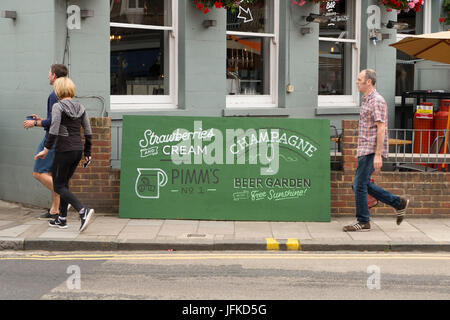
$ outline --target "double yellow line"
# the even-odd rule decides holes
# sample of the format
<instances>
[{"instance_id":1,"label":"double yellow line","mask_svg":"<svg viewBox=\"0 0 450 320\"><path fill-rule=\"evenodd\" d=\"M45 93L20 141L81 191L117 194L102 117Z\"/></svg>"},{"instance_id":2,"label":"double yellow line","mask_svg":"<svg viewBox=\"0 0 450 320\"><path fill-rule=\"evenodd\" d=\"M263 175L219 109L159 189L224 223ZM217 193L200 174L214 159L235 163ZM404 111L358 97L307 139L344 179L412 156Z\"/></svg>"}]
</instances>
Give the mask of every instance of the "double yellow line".
<instances>
[{"instance_id":1,"label":"double yellow line","mask_svg":"<svg viewBox=\"0 0 450 320\"><path fill-rule=\"evenodd\" d=\"M267 260L431 260L450 261L450 255L438 254L440 255L406 254L393 254L381 253L377 254L369 253L347 253L343 254L337 253L330 254L326 253L281 253L222 253L218 254L202 253L197 253L193 254L187 253L178 253L122 254L78 254L56 255L48 255L32 254L20 256L8 257L0 257L0 261L14 260L57 261L71 261L75 260L90 261L143 261L198 260L250 260L254 259Z\"/></svg>"}]
</instances>

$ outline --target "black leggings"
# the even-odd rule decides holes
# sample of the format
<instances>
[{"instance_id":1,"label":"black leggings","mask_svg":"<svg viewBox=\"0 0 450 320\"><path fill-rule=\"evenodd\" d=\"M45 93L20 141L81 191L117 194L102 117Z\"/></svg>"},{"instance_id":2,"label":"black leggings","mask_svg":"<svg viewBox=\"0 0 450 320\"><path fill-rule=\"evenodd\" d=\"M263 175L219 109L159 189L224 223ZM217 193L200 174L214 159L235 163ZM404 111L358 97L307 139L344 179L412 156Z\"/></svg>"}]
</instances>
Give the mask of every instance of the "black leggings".
<instances>
[{"instance_id":1,"label":"black leggings","mask_svg":"<svg viewBox=\"0 0 450 320\"><path fill-rule=\"evenodd\" d=\"M52 174L54 190L56 193L60 195L60 216L64 218L67 216L67 207L69 203L79 212L84 207L81 203L69 189L69 180L73 175L81 159L82 155L82 151L70 151L66 152L56 152L54 161L52 169Z\"/></svg>"}]
</instances>

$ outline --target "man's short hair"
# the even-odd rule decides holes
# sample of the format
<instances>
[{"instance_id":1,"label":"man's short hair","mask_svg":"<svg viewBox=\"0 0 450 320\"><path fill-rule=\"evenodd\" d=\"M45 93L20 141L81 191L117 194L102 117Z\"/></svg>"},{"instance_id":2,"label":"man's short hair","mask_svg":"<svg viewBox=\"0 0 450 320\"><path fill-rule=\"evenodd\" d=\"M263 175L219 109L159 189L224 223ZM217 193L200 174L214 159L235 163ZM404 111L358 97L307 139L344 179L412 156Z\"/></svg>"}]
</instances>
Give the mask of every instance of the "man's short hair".
<instances>
[{"instance_id":1,"label":"man's short hair","mask_svg":"<svg viewBox=\"0 0 450 320\"><path fill-rule=\"evenodd\" d=\"M365 72L365 79L366 81L370 80L372 81L372 85L375 86L377 81L377 75L375 70L371 69L366 69Z\"/></svg>"},{"instance_id":2,"label":"man's short hair","mask_svg":"<svg viewBox=\"0 0 450 320\"><path fill-rule=\"evenodd\" d=\"M54 90L59 100L61 100L65 98L73 98L75 95L75 85L71 79L67 77L63 77L56 79L53 85Z\"/></svg>"},{"instance_id":3,"label":"man's short hair","mask_svg":"<svg viewBox=\"0 0 450 320\"><path fill-rule=\"evenodd\" d=\"M53 64L51 67L51 72L56 75L57 78L66 77L67 77L68 73L68 70L66 66L62 64Z\"/></svg>"}]
</instances>

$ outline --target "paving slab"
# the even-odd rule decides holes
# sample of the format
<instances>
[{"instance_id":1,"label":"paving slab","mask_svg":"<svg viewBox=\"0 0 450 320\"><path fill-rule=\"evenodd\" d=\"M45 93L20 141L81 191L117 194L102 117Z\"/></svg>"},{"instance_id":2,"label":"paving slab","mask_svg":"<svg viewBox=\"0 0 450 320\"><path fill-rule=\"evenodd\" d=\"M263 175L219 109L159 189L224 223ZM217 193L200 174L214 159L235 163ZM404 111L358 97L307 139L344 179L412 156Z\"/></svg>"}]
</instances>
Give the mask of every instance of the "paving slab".
<instances>
[{"instance_id":1,"label":"paving slab","mask_svg":"<svg viewBox=\"0 0 450 320\"><path fill-rule=\"evenodd\" d=\"M399 227L392 219L382 219L378 218L372 222L376 225L392 240L396 242L409 241L418 241L425 242L433 240L406 221L403 221Z\"/></svg>"},{"instance_id":2,"label":"paving slab","mask_svg":"<svg viewBox=\"0 0 450 320\"><path fill-rule=\"evenodd\" d=\"M72 224L68 224L68 228L66 229L61 229L52 227L48 227L48 229L37 238L42 239L76 239L79 235L79 226L78 224L70 223Z\"/></svg>"},{"instance_id":3,"label":"paving slab","mask_svg":"<svg viewBox=\"0 0 450 320\"><path fill-rule=\"evenodd\" d=\"M286 239L293 238L301 240L308 239L312 239L310 234L305 223L303 222L270 222L273 235L274 239Z\"/></svg>"},{"instance_id":4,"label":"paving slab","mask_svg":"<svg viewBox=\"0 0 450 320\"><path fill-rule=\"evenodd\" d=\"M16 221L10 220L3 220L1 221L0 222L0 228L4 227L2 226L8 226L6 225L11 224L15 222Z\"/></svg>"},{"instance_id":5,"label":"paving slab","mask_svg":"<svg viewBox=\"0 0 450 320\"><path fill-rule=\"evenodd\" d=\"M161 227L165 220L154 220L148 219L150 220L144 219L129 219L127 226L156 226Z\"/></svg>"},{"instance_id":6,"label":"paving slab","mask_svg":"<svg viewBox=\"0 0 450 320\"><path fill-rule=\"evenodd\" d=\"M269 222L247 221L208 221L186 220L140 219L126 219L100 213L96 213L88 229L82 233L78 231L80 224L77 213L73 211L68 213L68 229L50 228L48 222L36 219L46 210L42 209L32 209L0 201L0 250L45 250L49 251L96 250L198 250L267 250L267 238L274 238L278 240L280 250L287 250L285 239L293 238L298 240L302 251L350 251L439 252L450 252L450 218L413 217L408 216L400 226L396 225L394 217L373 217L371 232L347 233L342 231L343 226L354 223L356 218L350 216L333 218L331 222L322 223L316 222Z\"/></svg>"},{"instance_id":7,"label":"paving slab","mask_svg":"<svg viewBox=\"0 0 450 320\"><path fill-rule=\"evenodd\" d=\"M166 236L173 237L177 237L181 234L192 234L196 233L197 229L198 229L199 221L189 220L166 220L162 226L158 234L158 238Z\"/></svg>"},{"instance_id":8,"label":"paving slab","mask_svg":"<svg viewBox=\"0 0 450 320\"><path fill-rule=\"evenodd\" d=\"M155 239L161 227L157 225L146 225L140 226L132 225L128 225L124 227L122 231L118 234L117 238L118 240L129 239L141 240L148 239Z\"/></svg>"},{"instance_id":9,"label":"paving slab","mask_svg":"<svg viewBox=\"0 0 450 320\"><path fill-rule=\"evenodd\" d=\"M213 236L218 235L234 235L235 231L235 227L234 222L230 221L201 221L200 220L199 225L197 232L198 234L213 235Z\"/></svg>"},{"instance_id":10,"label":"paving slab","mask_svg":"<svg viewBox=\"0 0 450 320\"><path fill-rule=\"evenodd\" d=\"M305 222L312 239L326 239L330 241L341 240L353 240L347 233L342 231L342 227L346 224L339 221L332 221L329 223L307 222Z\"/></svg>"},{"instance_id":11,"label":"paving slab","mask_svg":"<svg viewBox=\"0 0 450 320\"><path fill-rule=\"evenodd\" d=\"M0 233L0 237L18 237L28 229L32 226L29 225L21 225L10 228L1 230Z\"/></svg>"},{"instance_id":12,"label":"paving slab","mask_svg":"<svg viewBox=\"0 0 450 320\"><path fill-rule=\"evenodd\" d=\"M255 222L239 221L235 221L235 239L258 239L273 238L271 227L269 222Z\"/></svg>"},{"instance_id":13,"label":"paving slab","mask_svg":"<svg viewBox=\"0 0 450 320\"><path fill-rule=\"evenodd\" d=\"M418 219L413 220L409 220L410 224L417 228L427 236L433 240L439 242L443 241L446 242L450 242L450 227L444 224L437 220L430 219L424 220Z\"/></svg>"},{"instance_id":14,"label":"paving slab","mask_svg":"<svg viewBox=\"0 0 450 320\"><path fill-rule=\"evenodd\" d=\"M84 232L80 234L79 238L83 240L83 236L95 235L104 236L116 236L122 231L129 221L121 219L110 217L102 217L104 216L96 217L94 216L92 221L89 226ZM80 226L78 221L78 228Z\"/></svg>"}]
</instances>

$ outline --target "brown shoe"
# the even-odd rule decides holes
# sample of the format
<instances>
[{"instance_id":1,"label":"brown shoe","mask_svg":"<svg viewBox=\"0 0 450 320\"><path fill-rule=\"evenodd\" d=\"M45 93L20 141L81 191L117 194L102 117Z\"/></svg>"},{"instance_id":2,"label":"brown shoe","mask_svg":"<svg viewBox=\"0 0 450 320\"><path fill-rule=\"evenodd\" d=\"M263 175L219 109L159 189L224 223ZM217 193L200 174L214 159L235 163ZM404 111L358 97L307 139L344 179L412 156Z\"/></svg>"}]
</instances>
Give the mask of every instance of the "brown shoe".
<instances>
[{"instance_id":1,"label":"brown shoe","mask_svg":"<svg viewBox=\"0 0 450 320\"><path fill-rule=\"evenodd\" d=\"M346 232L366 232L371 230L370 222L365 223L365 224L358 222L352 225L344 226L343 231Z\"/></svg>"},{"instance_id":2,"label":"brown shoe","mask_svg":"<svg viewBox=\"0 0 450 320\"><path fill-rule=\"evenodd\" d=\"M399 207L398 207L396 211L397 217L396 221L397 225L400 225L404 219L408 205L410 200L408 199L401 198L401 202Z\"/></svg>"}]
</instances>

